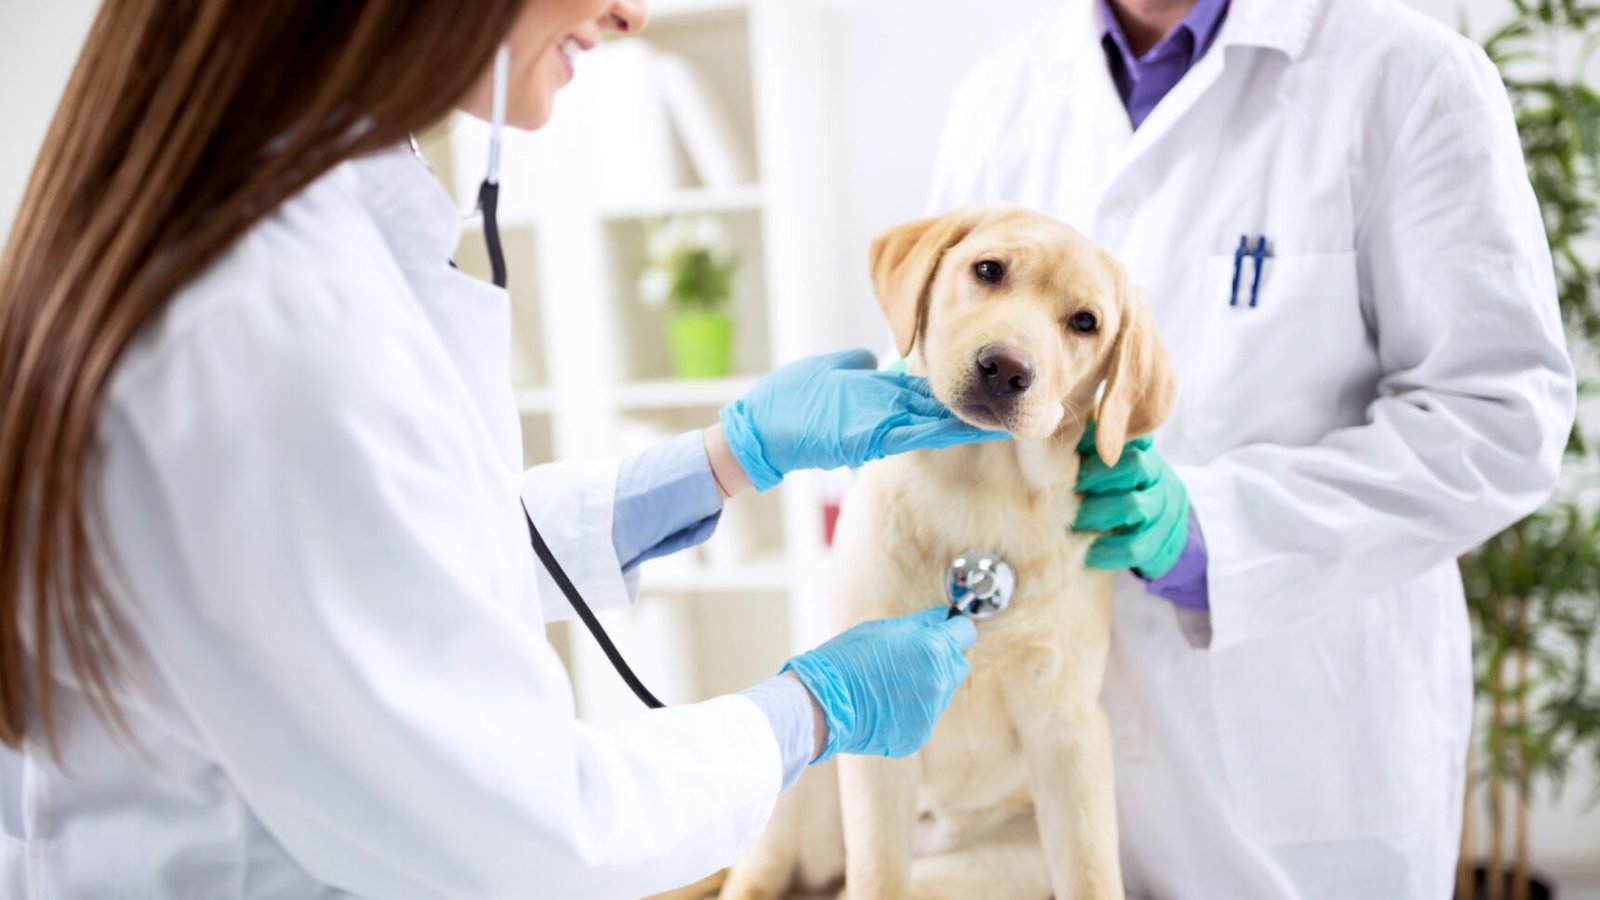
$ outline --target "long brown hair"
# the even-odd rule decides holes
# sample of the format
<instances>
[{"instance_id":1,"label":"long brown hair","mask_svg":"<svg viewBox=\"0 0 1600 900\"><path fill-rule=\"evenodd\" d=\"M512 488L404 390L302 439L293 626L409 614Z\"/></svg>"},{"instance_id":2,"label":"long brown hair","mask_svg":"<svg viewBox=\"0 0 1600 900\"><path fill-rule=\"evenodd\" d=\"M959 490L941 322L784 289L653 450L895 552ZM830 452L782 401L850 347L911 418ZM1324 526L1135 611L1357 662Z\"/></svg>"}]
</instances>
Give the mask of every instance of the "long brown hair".
<instances>
[{"instance_id":1,"label":"long brown hair","mask_svg":"<svg viewBox=\"0 0 1600 900\"><path fill-rule=\"evenodd\" d=\"M122 724L111 690L125 631L93 558L90 537L98 511L92 479L98 411L116 362L138 331L164 310L174 293L281 203L341 161L395 144L446 115L475 83L527 0L266 0L104 0L48 133L0 265L0 742L16 748L35 718L56 749L51 713L53 656L63 653L101 719Z\"/></svg>"}]
</instances>

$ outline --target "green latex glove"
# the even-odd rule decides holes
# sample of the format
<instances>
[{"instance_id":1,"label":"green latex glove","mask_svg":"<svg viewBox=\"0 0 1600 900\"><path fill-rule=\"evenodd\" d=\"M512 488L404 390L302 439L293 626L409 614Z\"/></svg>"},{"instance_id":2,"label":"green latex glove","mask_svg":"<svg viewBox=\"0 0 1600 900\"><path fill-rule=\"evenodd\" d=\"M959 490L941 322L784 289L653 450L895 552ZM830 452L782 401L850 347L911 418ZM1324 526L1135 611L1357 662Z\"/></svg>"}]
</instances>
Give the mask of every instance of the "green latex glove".
<instances>
[{"instance_id":1,"label":"green latex glove","mask_svg":"<svg viewBox=\"0 0 1600 900\"><path fill-rule=\"evenodd\" d=\"M1076 448L1082 459L1076 489L1083 497L1073 527L1075 531L1104 532L1089 549L1086 562L1093 567L1112 570L1131 569L1144 578L1157 579L1169 573L1180 558L1188 537L1189 502L1187 492L1179 477L1153 448L1149 436L1128 442L1116 466L1107 466L1095 452L1093 423Z\"/></svg>"}]
</instances>

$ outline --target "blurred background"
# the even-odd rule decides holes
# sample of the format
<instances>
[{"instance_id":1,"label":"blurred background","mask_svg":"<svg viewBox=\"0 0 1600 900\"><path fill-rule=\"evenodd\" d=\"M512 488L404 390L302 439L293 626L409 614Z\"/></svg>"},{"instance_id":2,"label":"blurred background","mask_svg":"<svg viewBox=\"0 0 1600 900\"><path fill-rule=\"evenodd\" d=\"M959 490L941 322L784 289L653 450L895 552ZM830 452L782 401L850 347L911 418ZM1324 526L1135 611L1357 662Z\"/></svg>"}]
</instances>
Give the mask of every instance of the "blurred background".
<instances>
[{"instance_id":1,"label":"blurred background","mask_svg":"<svg viewBox=\"0 0 1600 900\"><path fill-rule=\"evenodd\" d=\"M551 127L507 140L501 210L517 329L514 371L530 463L628 452L713 421L718 407L742 394L755 376L794 357L849 346L890 347L866 278L866 247L878 231L921 214L947 101L966 68L1073 0L656 0L644 41L610 42L579 60L577 80L561 95ZM1524 550L1546 533L1536 527L1466 562L1479 636L1483 736L1468 856L1522 857L1565 897L1600 899L1600 832L1594 760L1600 757L1600 689L1585 680L1596 651L1592 630L1567 628L1564 649L1547 650L1538 598L1554 596L1567 616L1598 617L1593 505L1577 505L1578 524L1547 541L1567 541L1572 570L1559 585ZM604 617L645 682L670 703L739 689L772 672L791 651L824 639L829 529L849 476L796 476L778 490L732 503L715 538L695 552L645 566L639 607ZM0 0L0 242L4 239L45 129L96 5L92 0ZM480 123L454 119L420 136L425 156L459 199L467 222L459 260L465 269L487 272L478 224L467 216L486 162L486 130ZM556 625L550 634L571 669L583 715L598 719L634 712L635 704L586 634ZM1579 264L1573 304L1588 303L1595 261L1593 169L1577 174L1557 155L1553 177L1579 193L1569 245ZM1414 0L1413 6L1486 42L1520 11L1511 0ZM1535 5L1519 5L1533 56L1568 61L1596 36L1581 15L1565 30ZM1600 132L1599 105L1581 71L1554 103L1592 142ZM1545 4L1575 13L1582 4Z\"/></svg>"}]
</instances>

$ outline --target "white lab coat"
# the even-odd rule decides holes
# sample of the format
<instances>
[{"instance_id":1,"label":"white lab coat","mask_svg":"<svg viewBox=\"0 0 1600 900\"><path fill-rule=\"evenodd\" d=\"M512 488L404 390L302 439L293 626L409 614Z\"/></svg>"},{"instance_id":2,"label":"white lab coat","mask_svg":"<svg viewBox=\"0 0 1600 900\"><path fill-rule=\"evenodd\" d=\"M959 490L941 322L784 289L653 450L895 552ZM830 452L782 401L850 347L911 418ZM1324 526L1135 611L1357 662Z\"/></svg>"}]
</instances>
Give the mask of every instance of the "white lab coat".
<instances>
[{"instance_id":1,"label":"white lab coat","mask_svg":"<svg viewBox=\"0 0 1600 900\"><path fill-rule=\"evenodd\" d=\"M67 770L49 762L38 734L0 767L6 840L0 894L8 898L356 896L378 898L634 897L693 881L737 859L766 821L781 784L779 749L765 715L738 695L644 714L610 731L576 722L567 676L544 634L540 600L568 612L530 551L519 492L575 580L597 607L630 600L611 542L614 465L544 466L522 475L519 425L509 385L509 304L504 292L449 269L460 214L420 162L401 151L339 167L273 214L181 295L120 364L105 407L102 436L108 557L121 576L115 594L143 648L122 701L145 761L108 740L75 691L62 696Z\"/></svg>"},{"instance_id":2,"label":"white lab coat","mask_svg":"<svg viewBox=\"0 0 1600 900\"><path fill-rule=\"evenodd\" d=\"M1550 260L1503 87L1490 61L1465 39L1388 0L1235 0L1213 47L1134 133L1108 73L1093 2L1075 0L1058 22L978 67L957 93L936 172L934 211L972 202L1017 202L1072 223L1124 262L1148 294L1178 375L1179 403L1156 443L1186 484L1209 547L1210 649L1191 649L1169 605L1124 576L1115 603L1115 645L1104 696L1115 734L1122 856L1131 894L1160 898L1435 898L1447 896L1457 841L1470 710L1469 628L1454 557L1538 506L1551 492L1574 411L1574 378L1557 313ZM1252 271L1247 262L1238 307L1228 305L1234 250L1242 234L1270 238L1257 308L1247 308Z\"/></svg>"}]
</instances>

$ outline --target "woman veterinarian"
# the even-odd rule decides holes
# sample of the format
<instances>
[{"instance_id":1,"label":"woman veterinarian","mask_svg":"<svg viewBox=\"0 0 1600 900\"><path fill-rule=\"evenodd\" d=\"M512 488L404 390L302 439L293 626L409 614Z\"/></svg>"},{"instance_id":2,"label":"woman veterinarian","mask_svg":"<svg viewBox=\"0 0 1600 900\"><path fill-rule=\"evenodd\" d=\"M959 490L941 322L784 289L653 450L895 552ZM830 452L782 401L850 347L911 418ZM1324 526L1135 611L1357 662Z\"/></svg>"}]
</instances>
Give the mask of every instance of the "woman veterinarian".
<instances>
[{"instance_id":1,"label":"woman veterinarian","mask_svg":"<svg viewBox=\"0 0 1600 900\"><path fill-rule=\"evenodd\" d=\"M508 298L452 269L459 212L407 144L408 136L458 108L483 116L491 109L497 48L509 47L509 122L538 128L577 56L608 31L638 32L646 15L641 0L356 1L106 0L60 107L0 269L0 818L0 896L25 897L455 898L637 896L691 882L733 861L763 826L777 794L809 761L839 752L905 755L919 747L963 676L972 624L937 612L865 625L791 661L792 674L710 702L651 712L610 731L580 723L543 619L569 612L531 553L520 496L583 592L601 605L626 603L634 565L706 537L728 495L801 467L853 466L884 454L991 437L957 422L915 380L876 372L864 352L801 361L765 377L713 427L619 464L519 468L521 440L508 377Z\"/></svg>"},{"instance_id":2,"label":"woman veterinarian","mask_svg":"<svg viewBox=\"0 0 1600 900\"><path fill-rule=\"evenodd\" d=\"M1178 406L1153 443L1108 471L1087 454L1080 488L1088 496L1076 527L1125 532L1099 541L1090 563L1131 573L1118 581L1113 652L1104 693L1116 747L1122 857L1129 894L1160 898L1436 898L1448 896L1458 840L1472 687L1468 623L1454 557L1541 505L1551 491L1574 414L1574 379L1558 318L1551 264L1506 94L1492 63L1466 39L1389 0L1070 0L1057 20L973 71L956 96L932 198L937 212L968 202L1011 201L1067 220L1124 261L1147 293L1178 374Z\"/></svg>"}]
</instances>

